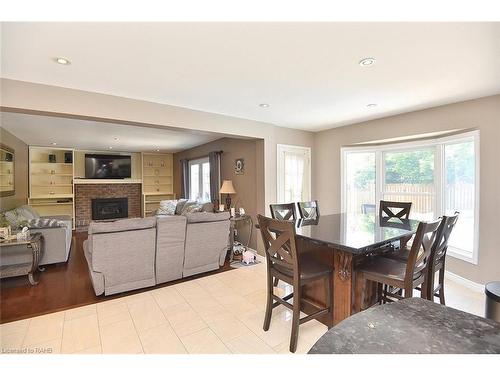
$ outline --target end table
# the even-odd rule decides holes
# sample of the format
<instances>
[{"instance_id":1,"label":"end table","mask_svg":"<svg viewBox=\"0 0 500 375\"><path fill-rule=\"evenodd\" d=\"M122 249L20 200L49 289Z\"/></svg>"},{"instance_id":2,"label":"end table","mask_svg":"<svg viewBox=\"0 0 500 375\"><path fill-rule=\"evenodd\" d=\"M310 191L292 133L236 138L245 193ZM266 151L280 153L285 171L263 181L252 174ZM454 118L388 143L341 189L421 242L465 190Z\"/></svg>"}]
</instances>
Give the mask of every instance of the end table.
<instances>
[{"instance_id":1,"label":"end table","mask_svg":"<svg viewBox=\"0 0 500 375\"><path fill-rule=\"evenodd\" d=\"M249 246L252 235L253 229L253 221L250 215L244 214L246 215L237 215L230 218L230 242L229 246L230 256L230 262L232 262L234 258L234 232L236 227L238 223L242 222L246 224L249 228L248 237L246 244L244 245L246 248Z\"/></svg>"},{"instance_id":2,"label":"end table","mask_svg":"<svg viewBox=\"0 0 500 375\"><path fill-rule=\"evenodd\" d=\"M39 267L39 262L43 254L43 250L42 246L43 236L39 233L31 234L29 240L20 240L14 239L0 242L0 257L2 250L11 249L15 249L15 251L22 251L28 249L31 253L31 262L8 265L2 265L0 268L0 278L4 278L25 275L27 275L31 285L35 285L39 283L34 278L34 274L37 270L42 271L45 269Z\"/></svg>"}]
</instances>

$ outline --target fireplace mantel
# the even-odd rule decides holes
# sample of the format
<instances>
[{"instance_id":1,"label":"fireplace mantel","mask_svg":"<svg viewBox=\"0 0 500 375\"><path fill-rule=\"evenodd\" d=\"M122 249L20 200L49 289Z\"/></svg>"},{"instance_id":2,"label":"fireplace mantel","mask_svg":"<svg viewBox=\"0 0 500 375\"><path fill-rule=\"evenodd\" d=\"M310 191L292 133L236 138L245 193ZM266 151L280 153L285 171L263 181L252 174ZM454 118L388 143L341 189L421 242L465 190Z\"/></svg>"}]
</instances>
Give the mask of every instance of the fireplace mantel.
<instances>
[{"instance_id":1,"label":"fireplace mantel","mask_svg":"<svg viewBox=\"0 0 500 375\"><path fill-rule=\"evenodd\" d=\"M74 184L142 184L142 180L138 179L83 179L75 178L74 180Z\"/></svg>"}]
</instances>

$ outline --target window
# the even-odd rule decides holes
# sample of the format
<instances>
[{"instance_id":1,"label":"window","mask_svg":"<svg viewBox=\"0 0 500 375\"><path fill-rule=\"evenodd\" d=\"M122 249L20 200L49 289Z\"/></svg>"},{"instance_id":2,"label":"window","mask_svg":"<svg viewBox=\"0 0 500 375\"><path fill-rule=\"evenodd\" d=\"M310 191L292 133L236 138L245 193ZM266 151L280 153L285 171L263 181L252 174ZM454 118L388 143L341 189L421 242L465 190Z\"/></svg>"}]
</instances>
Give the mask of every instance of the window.
<instances>
[{"instance_id":1,"label":"window","mask_svg":"<svg viewBox=\"0 0 500 375\"><path fill-rule=\"evenodd\" d=\"M342 148L342 212L378 212L378 201L383 200L412 202L411 218L426 221L433 220L443 215L452 215L456 210L460 212L459 220L449 241L449 255L477 264L479 189L478 191L479 153L479 133L476 131L432 140L377 146Z\"/></svg>"},{"instance_id":2,"label":"window","mask_svg":"<svg viewBox=\"0 0 500 375\"><path fill-rule=\"evenodd\" d=\"M278 171L277 192L278 203L286 203L304 201L310 201L310 193L311 177L310 168L311 152L310 148L304 147L284 145L278 145L277 152Z\"/></svg>"},{"instance_id":3,"label":"window","mask_svg":"<svg viewBox=\"0 0 500 375\"><path fill-rule=\"evenodd\" d=\"M208 157L198 159L189 161L189 199L198 201L207 202L211 200L210 193L210 166L209 162Z\"/></svg>"}]
</instances>

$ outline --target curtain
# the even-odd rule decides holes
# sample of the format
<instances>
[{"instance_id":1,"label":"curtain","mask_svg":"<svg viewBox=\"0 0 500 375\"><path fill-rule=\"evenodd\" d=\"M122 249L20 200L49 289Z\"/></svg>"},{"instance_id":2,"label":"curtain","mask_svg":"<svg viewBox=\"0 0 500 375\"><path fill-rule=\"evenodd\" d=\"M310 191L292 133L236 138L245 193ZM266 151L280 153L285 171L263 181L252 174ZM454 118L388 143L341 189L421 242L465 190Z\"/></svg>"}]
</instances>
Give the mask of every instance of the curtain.
<instances>
[{"instance_id":1,"label":"curtain","mask_svg":"<svg viewBox=\"0 0 500 375\"><path fill-rule=\"evenodd\" d=\"M186 159L182 159L181 161L180 159L181 167L181 198L188 199L189 199L189 161Z\"/></svg>"},{"instance_id":2,"label":"curtain","mask_svg":"<svg viewBox=\"0 0 500 375\"><path fill-rule=\"evenodd\" d=\"M222 151L215 151L209 153L208 158L209 156L210 172L210 195L212 203L216 206L216 209L218 209L219 197L219 192L221 185L221 157Z\"/></svg>"}]
</instances>

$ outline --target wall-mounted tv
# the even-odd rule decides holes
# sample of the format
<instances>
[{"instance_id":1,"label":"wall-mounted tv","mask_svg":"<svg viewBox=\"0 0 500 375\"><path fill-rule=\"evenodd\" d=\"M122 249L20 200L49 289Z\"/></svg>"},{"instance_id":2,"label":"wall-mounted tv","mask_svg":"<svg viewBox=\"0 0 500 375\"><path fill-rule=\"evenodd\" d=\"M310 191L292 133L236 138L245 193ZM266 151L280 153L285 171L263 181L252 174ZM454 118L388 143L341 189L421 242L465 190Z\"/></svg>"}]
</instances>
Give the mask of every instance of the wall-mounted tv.
<instances>
[{"instance_id":1,"label":"wall-mounted tv","mask_svg":"<svg viewBox=\"0 0 500 375\"><path fill-rule=\"evenodd\" d=\"M96 154L95 154L85 154L85 178L92 179L116 179L131 178L131 156L127 155Z\"/></svg>"}]
</instances>

